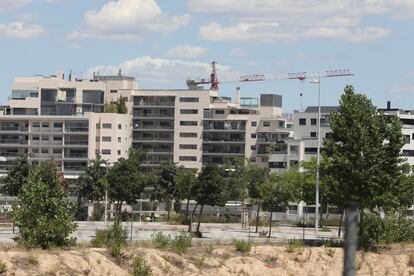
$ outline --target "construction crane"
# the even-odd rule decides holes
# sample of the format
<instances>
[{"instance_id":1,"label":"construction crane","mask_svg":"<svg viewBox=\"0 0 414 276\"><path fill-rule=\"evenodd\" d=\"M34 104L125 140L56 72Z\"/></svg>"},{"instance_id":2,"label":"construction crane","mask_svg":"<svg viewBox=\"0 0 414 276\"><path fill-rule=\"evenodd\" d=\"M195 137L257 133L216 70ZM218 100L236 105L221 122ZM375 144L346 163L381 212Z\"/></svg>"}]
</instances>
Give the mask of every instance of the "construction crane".
<instances>
[{"instance_id":1,"label":"construction crane","mask_svg":"<svg viewBox=\"0 0 414 276\"><path fill-rule=\"evenodd\" d=\"M218 90L219 88L218 83L236 82L250 82L272 80L283 80L296 79L302 81L309 78L317 78L315 79L332 77L351 76L353 75L349 69L339 70L330 70L322 72L310 72L312 73L302 72L294 73L276 74L270 77L263 74L241 75L237 79L221 81L219 82L218 79L216 67L217 62L213 61L211 64L212 72L209 79L203 78L187 78L186 82L189 89L193 90L200 89L199 85L203 85L210 84L210 90Z\"/></svg>"}]
</instances>

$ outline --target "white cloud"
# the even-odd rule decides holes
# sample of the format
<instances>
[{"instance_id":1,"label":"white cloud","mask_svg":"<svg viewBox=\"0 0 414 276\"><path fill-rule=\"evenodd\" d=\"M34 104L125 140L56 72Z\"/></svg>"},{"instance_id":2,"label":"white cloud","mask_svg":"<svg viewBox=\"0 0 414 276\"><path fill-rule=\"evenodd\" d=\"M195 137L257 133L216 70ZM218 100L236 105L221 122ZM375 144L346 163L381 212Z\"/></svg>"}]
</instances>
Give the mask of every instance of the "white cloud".
<instances>
[{"instance_id":1,"label":"white cloud","mask_svg":"<svg viewBox=\"0 0 414 276\"><path fill-rule=\"evenodd\" d=\"M0 3L0 12L5 12L16 9L27 4L31 2L31 0L1 0Z\"/></svg>"},{"instance_id":2,"label":"white cloud","mask_svg":"<svg viewBox=\"0 0 414 276\"><path fill-rule=\"evenodd\" d=\"M162 83L178 85L181 87L185 87L185 80L189 77L202 77L209 78L211 71L211 66L209 63L197 62L191 62L174 59L155 58L148 56L144 56L122 62L121 64L113 66L97 66L89 70L87 74L92 75L92 72L98 72L101 74L116 74L120 68L124 74L135 76L138 81L142 81L144 84L153 83L155 84ZM218 64L217 69L219 76L219 80L234 79L241 73L229 66Z\"/></svg>"},{"instance_id":3,"label":"white cloud","mask_svg":"<svg viewBox=\"0 0 414 276\"><path fill-rule=\"evenodd\" d=\"M177 16L170 16L163 12L155 0L118 0L116 1L111 1L106 4L99 10L93 10L86 12L82 28L73 32L69 36L70 38L89 37L116 39L136 39L141 38L144 34L157 32L164 33L170 33L188 24L191 18L188 14Z\"/></svg>"},{"instance_id":4,"label":"white cloud","mask_svg":"<svg viewBox=\"0 0 414 276\"><path fill-rule=\"evenodd\" d=\"M229 54L234 57L243 57L247 55L246 51L240 48L234 48L229 51Z\"/></svg>"},{"instance_id":5,"label":"white cloud","mask_svg":"<svg viewBox=\"0 0 414 276\"><path fill-rule=\"evenodd\" d=\"M223 27L220 23L214 22L200 27L199 36L201 39L213 41L241 41L264 42L286 42L293 41L305 38L324 38L337 39L349 42L370 42L387 36L390 34L390 30L379 27L359 27L355 28L337 27L293 28L280 27L277 22L272 22L244 23L240 23L234 26Z\"/></svg>"},{"instance_id":6,"label":"white cloud","mask_svg":"<svg viewBox=\"0 0 414 276\"><path fill-rule=\"evenodd\" d=\"M388 36L391 32L388 28L379 26L367 26L362 23L363 19L370 16L396 12L397 6L401 12L403 6L414 14L414 1L404 0L340 0L334 1L316 0L187 0L189 11L223 16L224 15L231 19L229 24L224 25L220 22L214 22L201 26L199 30L199 38L211 41L246 41L269 42L295 41L307 38L320 38L337 39L349 42L370 42ZM412 10L407 8L413 6Z\"/></svg>"},{"instance_id":7,"label":"white cloud","mask_svg":"<svg viewBox=\"0 0 414 276\"><path fill-rule=\"evenodd\" d=\"M71 49L80 49L81 47L81 45L77 43L75 43L68 45L68 48Z\"/></svg>"},{"instance_id":8,"label":"white cloud","mask_svg":"<svg viewBox=\"0 0 414 276\"><path fill-rule=\"evenodd\" d=\"M198 57L206 54L208 51L207 49L202 47L196 46L192 46L188 44L184 44L182 45L178 45L168 50L165 54L169 57L176 57L174 58L180 57L189 58Z\"/></svg>"},{"instance_id":9,"label":"white cloud","mask_svg":"<svg viewBox=\"0 0 414 276\"><path fill-rule=\"evenodd\" d=\"M16 15L16 19L19 21L23 21L24 22L36 20L38 18L38 14L36 13L24 13Z\"/></svg>"},{"instance_id":10,"label":"white cloud","mask_svg":"<svg viewBox=\"0 0 414 276\"><path fill-rule=\"evenodd\" d=\"M39 25L25 25L25 23L21 22L14 22L7 25L5 24L0 24L0 38L13 38L26 39L35 38L45 33L46 32L44 28Z\"/></svg>"}]
</instances>

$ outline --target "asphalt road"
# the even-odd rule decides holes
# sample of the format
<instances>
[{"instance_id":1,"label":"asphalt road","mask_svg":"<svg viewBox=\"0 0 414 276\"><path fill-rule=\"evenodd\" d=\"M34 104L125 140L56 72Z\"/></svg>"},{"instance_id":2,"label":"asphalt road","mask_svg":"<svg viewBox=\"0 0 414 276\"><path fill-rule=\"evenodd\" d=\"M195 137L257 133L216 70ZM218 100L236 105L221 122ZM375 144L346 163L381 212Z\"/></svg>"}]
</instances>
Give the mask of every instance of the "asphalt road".
<instances>
[{"instance_id":1,"label":"asphalt road","mask_svg":"<svg viewBox=\"0 0 414 276\"><path fill-rule=\"evenodd\" d=\"M258 233L254 233L255 227L251 226L249 235L249 229L242 229L241 224L202 223L200 229L203 234L202 241L209 242L230 242L234 240L248 240L250 234L250 238L254 239L259 237ZM134 222L132 226L132 241L151 240L153 234L160 232L173 236L180 231L187 231L188 226L176 225L171 225L166 223L152 222ZM74 234L78 242L88 242L94 237L96 230L106 228L104 222L83 222L78 222L78 228ZM302 239L303 235L303 229L298 227L282 226L272 227L272 240L282 242L291 239ZM325 232L319 231L317 235L312 227L305 229L305 239L324 239L337 238L337 228L331 228L329 232ZM12 227L3 225L0 228L0 243L13 243L12 238L16 236L12 231ZM131 222L123 222L124 226L128 228L129 237L131 233ZM259 231L263 230L267 231L269 227L260 227ZM197 226L194 222L193 229Z\"/></svg>"}]
</instances>

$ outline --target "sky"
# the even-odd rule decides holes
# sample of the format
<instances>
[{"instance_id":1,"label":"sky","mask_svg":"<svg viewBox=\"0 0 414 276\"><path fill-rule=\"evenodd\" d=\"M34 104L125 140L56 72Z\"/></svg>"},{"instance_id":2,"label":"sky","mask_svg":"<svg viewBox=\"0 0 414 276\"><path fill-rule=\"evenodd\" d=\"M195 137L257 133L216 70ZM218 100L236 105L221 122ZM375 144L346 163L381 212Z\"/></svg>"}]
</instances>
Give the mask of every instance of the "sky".
<instances>
[{"instance_id":1,"label":"sky","mask_svg":"<svg viewBox=\"0 0 414 276\"><path fill-rule=\"evenodd\" d=\"M70 69L77 77L90 77L94 71L102 75L117 73L120 68L124 74L136 77L140 88L184 88L187 77L210 77L210 62L216 61L219 81L236 80L238 76L249 74L266 74L268 81L249 83L223 82L220 86L220 94L233 97L236 86L241 86L241 97L258 97L262 93L282 94L284 111L288 113L300 108L300 93L303 94L303 107L317 104L317 86L308 80L271 80L274 75L295 72L323 72L327 70L350 69L354 77L321 78L321 105L336 105L346 84L354 85L356 91L367 95L379 107L385 107L387 101L391 101L394 108L414 109L414 0L406 0L184 0L0 0L0 104L6 104L11 92L11 84L16 76L50 75L62 70L68 73Z\"/></svg>"}]
</instances>

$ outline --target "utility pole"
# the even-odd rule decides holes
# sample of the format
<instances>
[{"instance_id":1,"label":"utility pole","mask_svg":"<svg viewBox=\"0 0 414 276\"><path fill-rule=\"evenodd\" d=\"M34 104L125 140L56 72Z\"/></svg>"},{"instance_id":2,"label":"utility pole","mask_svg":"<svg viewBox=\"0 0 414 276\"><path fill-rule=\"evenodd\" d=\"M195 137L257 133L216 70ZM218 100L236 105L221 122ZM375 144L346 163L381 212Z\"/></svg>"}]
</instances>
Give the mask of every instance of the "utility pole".
<instances>
[{"instance_id":1,"label":"utility pole","mask_svg":"<svg viewBox=\"0 0 414 276\"><path fill-rule=\"evenodd\" d=\"M343 276L355 276L356 272L355 265L355 258L357 247L357 222L358 218L357 211L358 205L354 202L347 202L345 206L345 233L344 256L344 265Z\"/></svg>"}]
</instances>

